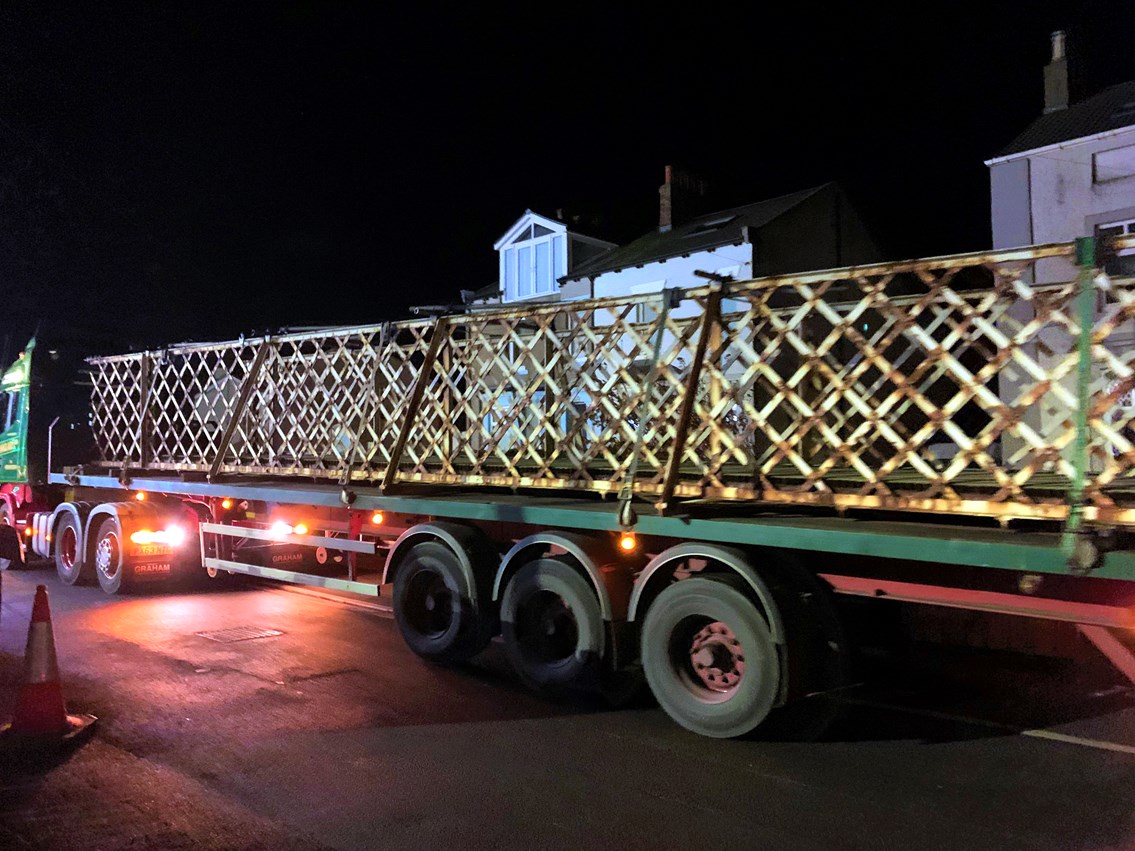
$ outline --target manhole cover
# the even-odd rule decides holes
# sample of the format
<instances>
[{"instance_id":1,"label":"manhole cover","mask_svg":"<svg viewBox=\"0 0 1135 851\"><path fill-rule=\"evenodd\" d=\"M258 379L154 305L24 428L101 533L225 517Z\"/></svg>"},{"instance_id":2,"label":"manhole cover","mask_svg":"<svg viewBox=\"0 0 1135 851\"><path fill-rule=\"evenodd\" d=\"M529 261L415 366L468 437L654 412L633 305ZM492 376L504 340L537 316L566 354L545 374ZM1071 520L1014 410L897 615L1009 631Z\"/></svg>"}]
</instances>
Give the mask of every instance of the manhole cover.
<instances>
[{"instance_id":1,"label":"manhole cover","mask_svg":"<svg viewBox=\"0 0 1135 851\"><path fill-rule=\"evenodd\" d=\"M197 632L196 635L211 640L223 643L229 643L247 640L279 636L284 634L279 630L250 627L235 627L221 630Z\"/></svg>"}]
</instances>

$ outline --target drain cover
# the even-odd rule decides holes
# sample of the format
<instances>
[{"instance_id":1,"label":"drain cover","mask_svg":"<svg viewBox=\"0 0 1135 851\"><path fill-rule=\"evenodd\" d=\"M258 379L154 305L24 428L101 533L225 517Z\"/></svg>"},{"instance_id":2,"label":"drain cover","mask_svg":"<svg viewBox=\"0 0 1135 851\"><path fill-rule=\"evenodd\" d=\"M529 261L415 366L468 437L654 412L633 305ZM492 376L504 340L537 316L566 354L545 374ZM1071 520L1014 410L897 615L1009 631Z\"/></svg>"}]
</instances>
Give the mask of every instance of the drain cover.
<instances>
[{"instance_id":1,"label":"drain cover","mask_svg":"<svg viewBox=\"0 0 1135 851\"><path fill-rule=\"evenodd\" d=\"M250 627L235 627L221 630L197 632L196 635L211 640L223 643L229 643L247 640L279 636L284 634L279 630Z\"/></svg>"}]
</instances>

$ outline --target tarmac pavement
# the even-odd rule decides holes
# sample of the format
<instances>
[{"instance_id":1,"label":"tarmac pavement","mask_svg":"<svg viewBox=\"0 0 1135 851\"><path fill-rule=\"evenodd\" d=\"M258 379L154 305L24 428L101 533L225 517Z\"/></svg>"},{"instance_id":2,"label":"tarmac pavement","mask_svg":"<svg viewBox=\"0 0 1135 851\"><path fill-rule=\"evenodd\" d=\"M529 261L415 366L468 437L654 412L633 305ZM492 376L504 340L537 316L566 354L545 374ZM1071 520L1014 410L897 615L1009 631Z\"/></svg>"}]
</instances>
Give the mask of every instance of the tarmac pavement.
<instances>
[{"instance_id":1,"label":"tarmac pavement","mask_svg":"<svg viewBox=\"0 0 1135 851\"><path fill-rule=\"evenodd\" d=\"M1135 848L1135 697L1107 665L1072 666L1000 654L945 651L920 664L886 672L847 695L845 717L819 742L714 741L684 733L651 704L614 712L587 698L561 703L528 693L512 678L494 645L474 664L454 671L424 665L403 646L388 612L331 598L238 582L227 590L106 597L97 588L60 586L48 570L6 573L0 613L0 718L8 716L18 688L24 639L35 583L48 584L68 708L101 716L91 741L67 755L32 766L0 762L0 848L911 848Z\"/></svg>"}]
</instances>

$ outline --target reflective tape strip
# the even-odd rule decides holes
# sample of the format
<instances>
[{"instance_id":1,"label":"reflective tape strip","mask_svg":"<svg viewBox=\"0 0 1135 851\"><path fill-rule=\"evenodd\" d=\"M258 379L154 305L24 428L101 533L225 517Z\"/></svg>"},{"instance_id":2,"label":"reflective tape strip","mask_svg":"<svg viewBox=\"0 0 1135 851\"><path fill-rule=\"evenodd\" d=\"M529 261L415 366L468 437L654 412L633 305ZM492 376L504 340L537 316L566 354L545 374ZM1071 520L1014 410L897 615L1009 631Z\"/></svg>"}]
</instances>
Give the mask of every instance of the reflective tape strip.
<instances>
[{"instance_id":1,"label":"reflective tape strip","mask_svg":"<svg viewBox=\"0 0 1135 851\"><path fill-rule=\"evenodd\" d=\"M25 683L47 683L59 681L59 673L53 638L52 628L50 622L33 622L29 628L25 659Z\"/></svg>"}]
</instances>

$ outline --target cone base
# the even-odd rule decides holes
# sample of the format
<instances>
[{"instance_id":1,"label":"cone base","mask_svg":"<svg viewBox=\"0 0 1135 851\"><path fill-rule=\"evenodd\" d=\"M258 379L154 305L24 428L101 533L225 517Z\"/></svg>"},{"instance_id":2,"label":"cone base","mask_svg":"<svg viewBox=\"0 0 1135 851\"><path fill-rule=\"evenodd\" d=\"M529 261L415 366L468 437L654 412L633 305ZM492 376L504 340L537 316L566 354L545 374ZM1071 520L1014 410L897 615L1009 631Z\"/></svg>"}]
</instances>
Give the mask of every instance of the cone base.
<instances>
[{"instance_id":1,"label":"cone base","mask_svg":"<svg viewBox=\"0 0 1135 851\"><path fill-rule=\"evenodd\" d=\"M72 714L67 714L67 728L61 732L41 734L37 733L33 734L12 731L10 722L0 726L0 753L39 751L66 746L86 736L92 729L98 717L87 714Z\"/></svg>"}]
</instances>

